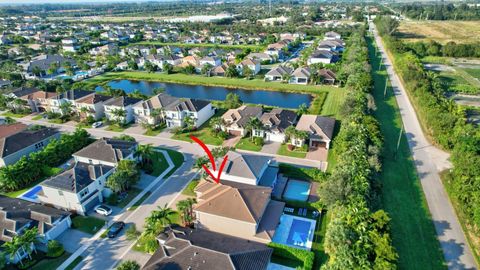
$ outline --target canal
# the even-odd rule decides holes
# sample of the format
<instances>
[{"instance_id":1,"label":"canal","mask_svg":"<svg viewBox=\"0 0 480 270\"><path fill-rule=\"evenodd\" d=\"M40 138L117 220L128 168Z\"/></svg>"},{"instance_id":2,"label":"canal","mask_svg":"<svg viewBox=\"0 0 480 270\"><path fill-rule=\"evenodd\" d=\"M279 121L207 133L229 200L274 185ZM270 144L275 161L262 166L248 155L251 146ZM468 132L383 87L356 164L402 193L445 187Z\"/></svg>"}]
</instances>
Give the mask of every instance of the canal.
<instances>
[{"instance_id":1,"label":"canal","mask_svg":"<svg viewBox=\"0 0 480 270\"><path fill-rule=\"evenodd\" d=\"M181 98L190 98L210 100L224 100L228 93L234 93L240 96L240 98L244 103L261 104L286 108L296 109L302 104L309 106L313 96L305 94L260 90L249 90L216 86L188 85L184 84L144 81L122 80L115 80L108 83L109 86L115 89L120 89L128 93L138 90L142 93L148 95L152 95L154 89L159 88L165 89L165 92L173 96ZM100 92L102 89L100 86L95 89Z\"/></svg>"}]
</instances>

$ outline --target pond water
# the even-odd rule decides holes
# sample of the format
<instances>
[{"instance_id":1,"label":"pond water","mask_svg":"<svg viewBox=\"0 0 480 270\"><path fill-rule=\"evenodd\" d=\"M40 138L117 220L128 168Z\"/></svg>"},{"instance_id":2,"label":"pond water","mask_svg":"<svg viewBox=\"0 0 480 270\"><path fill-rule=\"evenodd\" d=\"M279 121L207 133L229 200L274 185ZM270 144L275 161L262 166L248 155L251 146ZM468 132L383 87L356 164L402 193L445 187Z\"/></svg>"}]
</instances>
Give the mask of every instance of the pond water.
<instances>
[{"instance_id":1,"label":"pond water","mask_svg":"<svg viewBox=\"0 0 480 270\"><path fill-rule=\"evenodd\" d=\"M228 93L234 93L240 96L240 98L244 103L261 104L286 108L296 109L302 104L309 106L312 99L312 95L262 90L249 90L216 86L189 85L183 84L143 81L123 80L115 80L108 83L108 85L115 89L121 89L128 93L135 91L137 88L142 94L152 95L154 89L159 88L164 88L166 93L179 98L190 98L210 100L224 100ZM100 92L102 89L100 86L95 89Z\"/></svg>"}]
</instances>

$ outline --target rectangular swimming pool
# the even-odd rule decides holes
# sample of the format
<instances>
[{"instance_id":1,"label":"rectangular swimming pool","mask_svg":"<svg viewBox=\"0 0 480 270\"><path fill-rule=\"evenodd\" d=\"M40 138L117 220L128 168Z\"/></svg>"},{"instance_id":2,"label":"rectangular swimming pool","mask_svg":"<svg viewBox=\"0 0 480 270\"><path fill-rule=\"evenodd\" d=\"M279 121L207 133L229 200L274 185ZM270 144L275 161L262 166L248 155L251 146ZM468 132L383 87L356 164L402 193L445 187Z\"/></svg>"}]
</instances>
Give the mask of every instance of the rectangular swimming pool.
<instances>
[{"instance_id":1,"label":"rectangular swimming pool","mask_svg":"<svg viewBox=\"0 0 480 270\"><path fill-rule=\"evenodd\" d=\"M39 193L42 189L43 188L39 185L37 185L32 188L18 197L18 198L33 202L38 202L38 198L37 193Z\"/></svg>"},{"instance_id":2,"label":"rectangular swimming pool","mask_svg":"<svg viewBox=\"0 0 480 270\"><path fill-rule=\"evenodd\" d=\"M285 190L283 196L284 199L290 200L307 201L310 192L310 188L311 184L310 183L305 181L293 180L292 179L288 181L288 182Z\"/></svg>"},{"instance_id":3,"label":"rectangular swimming pool","mask_svg":"<svg viewBox=\"0 0 480 270\"><path fill-rule=\"evenodd\" d=\"M315 220L294 216L286 214L283 214L280 219L280 223L276 230L273 238L273 242L287 245L293 247L303 249L310 250L312 246L313 239L316 222Z\"/></svg>"}]
</instances>

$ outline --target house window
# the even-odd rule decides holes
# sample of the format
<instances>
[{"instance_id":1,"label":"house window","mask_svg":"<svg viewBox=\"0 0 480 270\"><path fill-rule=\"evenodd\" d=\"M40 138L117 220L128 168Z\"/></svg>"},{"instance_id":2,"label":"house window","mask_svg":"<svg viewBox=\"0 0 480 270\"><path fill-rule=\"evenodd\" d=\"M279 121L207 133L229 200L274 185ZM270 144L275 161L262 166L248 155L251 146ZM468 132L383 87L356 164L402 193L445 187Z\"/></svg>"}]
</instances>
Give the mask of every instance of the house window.
<instances>
[{"instance_id":1,"label":"house window","mask_svg":"<svg viewBox=\"0 0 480 270\"><path fill-rule=\"evenodd\" d=\"M85 189L81 191L80 191L79 195L81 199L82 198L89 194L88 188Z\"/></svg>"},{"instance_id":2,"label":"house window","mask_svg":"<svg viewBox=\"0 0 480 270\"><path fill-rule=\"evenodd\" d=\"M253 131L254 135L254 136L261 137L262 135L262 131L260 130L255 130Z\"/></svg>"}]
</instances>

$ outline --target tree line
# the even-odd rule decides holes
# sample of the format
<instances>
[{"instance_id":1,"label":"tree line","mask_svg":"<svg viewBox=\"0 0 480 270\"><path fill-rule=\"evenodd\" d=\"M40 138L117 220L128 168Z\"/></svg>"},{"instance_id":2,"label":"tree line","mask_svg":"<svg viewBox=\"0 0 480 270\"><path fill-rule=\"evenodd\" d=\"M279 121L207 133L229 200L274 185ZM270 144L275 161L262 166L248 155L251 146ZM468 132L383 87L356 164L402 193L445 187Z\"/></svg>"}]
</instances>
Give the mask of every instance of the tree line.
<instances>
[{"instance_id":1,"label":"tree line","mask_svg":"<svg viewBox=\"0 0 480 270\"><path fill-rule=\"evenodd\" d=\"M53 140L42 150L23 157L15 163L4 167L0 167L0 191L5 192L15 191L21 189L42 178L50 176L49 173L51 168L58 166L70 158L73 153L81 149L92 142L93 140L88 132L83 129L77 129L76 131L70 134L62 134L59 140Z\"/></svg>"},{"instance_id":2,"label":"tree line","mask_svg":"<svg viewBox=\"0 0 480 270\"><path fill-rule=\"evenodd\" d=\"M403 49L413 51L418 57L433 56L456 57L480 57L480 43L464 44L458 44L452 41L447 43L443 45L437 42L433 41L426 42L421 41L417 42L408 43L404 44L405 48Z\"/></svg>"},{"instance_id":3,"label":"tree line","mask_svg":"<svg viewBox=\"0 0 480 270\"><path fill-rule=\"evenodd\" d=\"M327 227L324 246L329 258L323 269L395 269L398 255L392 245L389 230L389 218L386 212L379 210L378 190L380 186L378 182L378 174L381 170L380 155L383 144L383 139L380 133L378 122L370 114L374 107L370 93L372 82L368 60L368 51L365 36L365 28L353 33L348 41L350 45L343 56L343 71L347 95L346 99L341 108L341 113L343 117L341 130L334 141L334 148L337 158L337 163L333 171L326 180L320 183L318 191L321 203L327 206L332 213L332 218Z\"/></svg>"},{"instance_id":4,"label":"tree line","mask_svg":"<svg viewBox=\"0 0 480 270\"><path fill-rule=\"evenodd\" d=\"M450 195L458 205L459 215L466 217L467 225L477 236L480 231L480 188L480 141L480 129L467 121L466 110L443 95L443 91L432 75L425 70L419 58L405 47L401 41L393 36L380 32L387 47L393 53L395 69L402 79L411 99L415 106L419 118L424 126L428 136L432 139L434 143L451 152L451 158L454 168L448 172L444 180ZM381 26L387 19L378 17L376 24Z\"/></svg>"},{"instance_id":5,"label":"tree line","mask_svg":"<svg viewBox=\"0 0 480 270\"><path fill-rule=\"evenodd\" d=\"M480 8L474 5L469 6L468 4L464 3L457 5L451 3L445 4L407 4L399 6L398 8L400 12L408 17L413 19L436 20L476 20L480 19Z\"/></svg>"}]
</instances>

